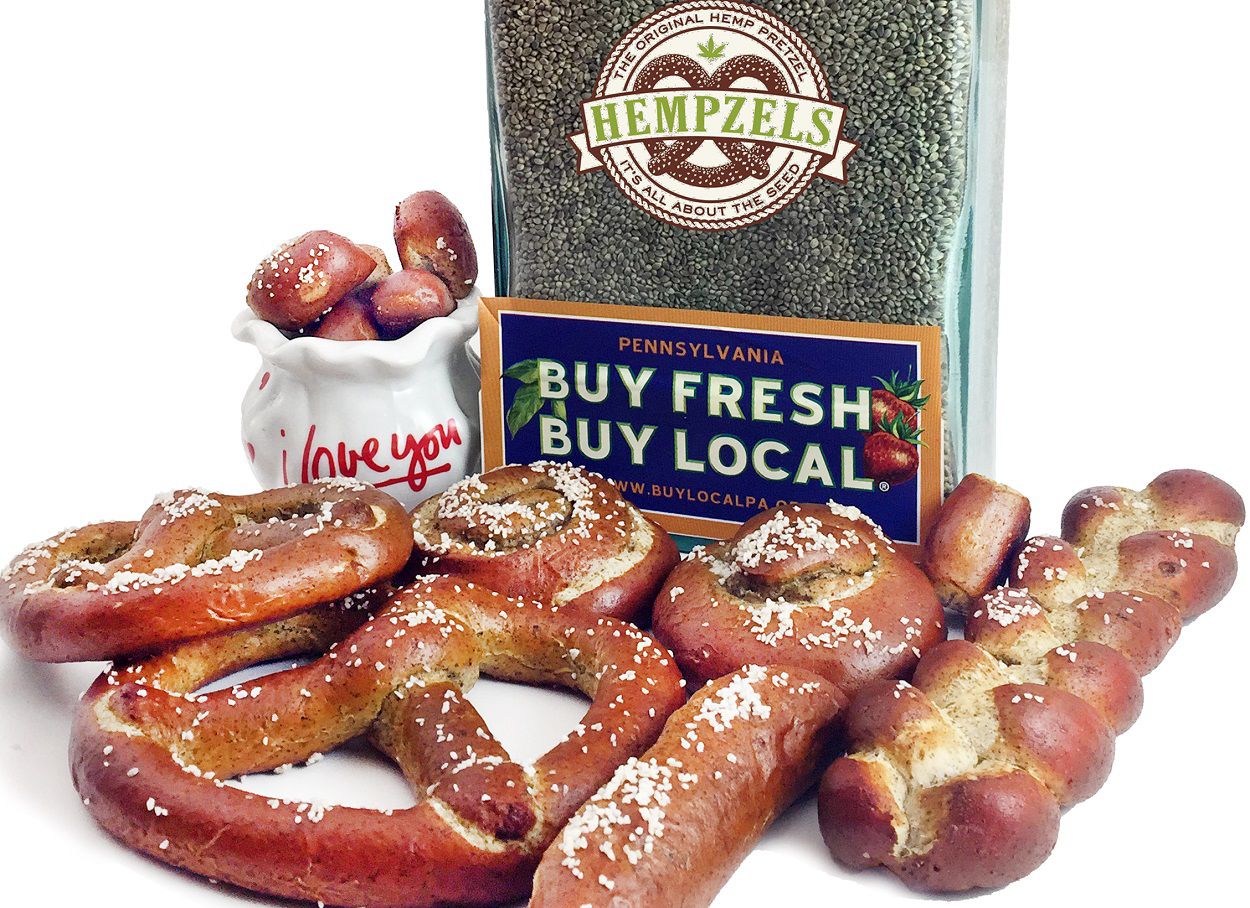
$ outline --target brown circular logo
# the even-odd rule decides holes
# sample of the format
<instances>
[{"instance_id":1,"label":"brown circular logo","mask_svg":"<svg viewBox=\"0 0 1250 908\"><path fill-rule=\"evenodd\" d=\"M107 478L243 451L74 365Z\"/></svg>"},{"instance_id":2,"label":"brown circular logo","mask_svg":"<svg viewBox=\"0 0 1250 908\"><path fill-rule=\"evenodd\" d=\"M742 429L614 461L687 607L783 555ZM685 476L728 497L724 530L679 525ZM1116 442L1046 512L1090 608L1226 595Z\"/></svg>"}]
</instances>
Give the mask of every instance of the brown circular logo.
<instances>
[{"instance_id":1,"label":"brown circular logo","mask_svg":"<svg viewBox=\"0 0 1250 908\"><path fill-rule=\"evenodd\" d=\"M796 200L819 177L846 183L846 162L857 146L842 135L847 108L831 99L827 76L810 45L786 23L756 6L724 0L694 0L668 7L637 24L615 47L603 67L594 96L581 105L585 130L570 137L583 172L602 169L635 205L657 218L687 229L714 231L738 229L764 221Z\"/></svg>"}]
</instances>

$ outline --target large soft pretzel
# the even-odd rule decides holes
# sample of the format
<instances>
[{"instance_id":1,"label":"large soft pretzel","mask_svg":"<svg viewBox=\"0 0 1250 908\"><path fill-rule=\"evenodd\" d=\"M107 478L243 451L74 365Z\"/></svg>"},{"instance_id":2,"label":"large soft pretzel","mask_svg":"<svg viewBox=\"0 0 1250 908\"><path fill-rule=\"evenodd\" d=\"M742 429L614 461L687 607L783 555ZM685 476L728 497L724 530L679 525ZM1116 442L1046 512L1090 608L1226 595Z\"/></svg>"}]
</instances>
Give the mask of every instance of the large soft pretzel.
<instances>
[{"instance_id":1,"label":"large soft pretzel","mask_svg":"<svg viewBox=\"0 0 1250 908\"><path fill-rule=\"evenodd\" d=\"M612 619L511 599L458 578L422 578L392 595L380 612L314 662L208 694L195 692L211 680L254 663L324 647L353 619L317 611L276 625L191 644L150 661L107 672L88 692L77 714L72 743L73 775L84 803L99 823L127 844L173 865L265 893L347 906L503 905L526 895L538 857L570 815L627 759L642 752L657 738L669 714L684 702L683 682L670 653L636 628ZM238 789L228 779L310 759L364 732L397 762L419 800L411 809L376 811L270 799ZM594 698L581 725L532 767L514 764L463 695L481 673L520 682L561 685Z\"/></svg>"},{"instance_id":2,"label":"large soft pretzel","mask_svg":"<svg viewBox=\"0 0 1250 908\"><path fill-rule=\"evenodd\" d=\"M572 607L627 620L644 617L666 575L678 561L677 549L668 534L623 498L608 479L574 465L542 462L530 465L504 467L464 480L418 507L413 514L415 545L426 569L463 576L510 595Z\"/></svg>"},{"instance_id":3,"label":"large soft pretzel","mask_svg":"<svg viewBox=\"0 0 1250 908\"><path fill-rule=\"evenodd\" d=\"M1237 565L1232 545L1245 512L1238 494L1207 474L1180 471L1162 476L1141 493L1104 489L1081 493L1067 506L1063 529L1073 542L1039 536L1025 544L1010 575L1015 586L993 590L970 608L964 640L952 640L931 650L918 666L912 683L879 683L863 691L847 712L849 755L836 761L823 778L819 800L822 831L834 857L853 867L886 866L914 888L949 892L1004 885L1033 871L1049 854L1057 837L1060 809L1096 793L1111 768L1115 736L1134 722L1142 707L1141 677L1160 662L1178 637L1184 619L1211 607L1229 587Z\"/></svg>"},{"instance_id":4,"label":"large soft pretzel","mask_svg":"<svg viewBox=\"0 0 1250 908\"><path fill-rule=\"evenodd\" d=\"M12 645L30 658L52 662L104 660L145 653L178 642L285 617L317 604L333 601L402 570L412 551L407 515L396 500L366 484L333 480L240 497L193 490L160 495L139 521L98 524L72 530L26 549L0 574L0 608L4 630Z\"/></svg>"},{"instance_id":5,"label":"large soft pretzel","mask_svg":"<svg viewBox=\"0 0 1250 908\"><path fill-rule=\"evenodd\" d=\"M671 573L654 607L654 631L673 650L687 676L702 682L720 677L745 664L787 664L818 672L849 694L873 679L909 675L924 651L946 638L942 607L922 572L895 548L878 526L860 512L834 505L792 505L760 513L729 540L698 549Z\"/></svg>"}]
</instances>

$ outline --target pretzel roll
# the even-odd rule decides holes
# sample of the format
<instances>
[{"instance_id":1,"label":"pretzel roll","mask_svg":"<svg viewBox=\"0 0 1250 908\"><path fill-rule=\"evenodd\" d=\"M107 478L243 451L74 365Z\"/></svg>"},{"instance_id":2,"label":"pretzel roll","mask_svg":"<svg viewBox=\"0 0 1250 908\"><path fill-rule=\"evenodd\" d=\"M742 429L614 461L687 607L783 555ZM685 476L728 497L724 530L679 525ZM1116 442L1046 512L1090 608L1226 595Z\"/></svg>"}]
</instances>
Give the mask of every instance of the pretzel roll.
<instances>
[{"instance_id":1,"label":"pretzel roll","mask_svg":"<svg viewBox=\"0 0 1250 908\"><path fill-rule=\"evenodd\" d=\"M366 484L333 480L245 496L228 496L193 489L159 496L139 522L101 524L70 531L26 549L0 576L0 613L8 642L29 658L50 662L99 661L148 652L174 643L285 617L317 604L337 599L396 574L412 552L407 516L396 500Z\"/></svg>"},{"instance_id":2,"label":"pretzel roll","mask_svg":"<svg viewBox=\"0 0 1250 908\"><path fill-rule=\"evenodd\" d=\"M821 832L833 858L853 869L884 865L914 888L948 892L1003 885L1032 871L1050 854L1057 837L1060 809L1050 791L1028 772L1006 763L980 759L966 735L924 694L904 682L877 681L867 686L848 706L846 726L852 754L834 761L822 778L818 798Z\"/></svg>"},{"instance_id":3,"label":"pretzel roll","mask_svg":"<svg viewBox=\"0 0 1250 908\"><path fill-rule=\"evenodd\" d=\"M541 462L526 466L507 466L465 480L419 506L412 514L418 562L425 569L462 576L504 593L629 620L644 618L663 580L678 561L676 546L668 534L624 499L610 481L575 465Z\"/></svg>"},{"instance_id":4,"label":"pretzel roll","mask_svg":"<svg viewBox=\"0 0 1250 908\"><path fill-rule=\"evenodd\" d=\"M370 304L356 294L350 294L332 308L317 324L312 332L312 336L337 341L365 341L378 340L380 336L378 330L371 317Z\"/></svg>"},{"instance_id":5,"label":"pretzel roll","mask_svg":"<svg viewBox=\"0 0 1250 908\"><path fill-rule=\"evenodd\" d=\"M460 211L440 192L426 191L415 193L404 200L396 207L394 236L403 268L409 270L428 270L438 275L447 285L456 300L464 299L477 281L479 267L476 249L467 225Z\"/></svg>"},{"instance_id":6,"label":"pretzel roll","mask_svg":"<svg viewBox=\"0 0 1250 908\"><path fill-rule=\"evenodd\" d=\"M371 305L374 319L387 336L394 338L406 334L428 319L451 315L455 310L456 304L445 283L430 271L405 270L383 279L373 292Z\"/></svg>"},{"instance_id":7,"label":"pretzel roll","mask_svg":"<svg viewBox=\"0 0 1250 908\"><path fill-rule=\"evenodd\" d=\"M849 694L875 678L906 676L923 653L945 637L944 613L930 583L917 567L896 551L880 529L858 510L829 505L795 505L762 513L745 524L733 538L695 551L672 572L654 607L654 631L675 653L687 677L701 682L722 676L744 663L796 665L824 676Z\"/></svg>"},{"instance_id":8,"label":"pretzel roll","mask_svg":"<svg viewBox=\"0 0 1250 908\"><path fill-rule=\"evenodd\" d=\"M658 742L640 758L629 760L575 815L543 857L535 878L531 908L617 908L621 906L664 906L668 908L705 908L776 817L809 786L828 746L830 728L844 702L841 692L820 677L796 668L750 666L706 686L670 718Z\"/></svg>"},{"instance_id":9,"label":"pretzel roll","mask_svg":"<svg viewBox=\"0 0 1250 908\"><path fill-rule=\"evenodd\" d=\"M1031 507L1028 499L1015 490L977 474L968 474L950 494L940 509L924 544L921 565L933 583L939 598L945 606L963 614L971 603L988 592L1000 582L1010 561L1025 540L1031 520Z\"/></svg>"},{"instance_id":10,"label":"pretzel roll","mask_svg":"<svg viewBox=\"0 0 1250 908\"><path fill-rule=\"evenodd\" d=\"M1213 476L1195 470L1179 470L1162 474L1140 492L1118 487L1094 487L1077 494L1066 506L1063 517L1063 536L1078 548L1094 582L1100 589L1133 589L1157 595L1175 606L1186 621L1206 611L1226 595L1235 580L1237 567L1233 543L1246 518L1243 498L1227 484Z\"/></svg>"},{"instance_id":11,"label":"pretzel roll","mask_svg":"<svg viewBox=\"0 0 1250 908\"><path fill-rule=\"evenodd\" d=\"M680 676L668 652L631 625L509 598L459 579L420 578L387 598L378 613L336 644L339 628L319 627L304 615L275 627L238 631L107 672L88 692L77 713L71 747L73 776L85 806L105 829L133 848L180 868L275 896L347 906L491 906L524 898L541 853L582 801L608 779L619 761L641 753L657 739L668 716L685 701ZM315 759L320 753L363 734L399 764L418 801L409 809L372 810L269 798L227 784L238 775ZM513 763L463 694L482 673L499 678L569 687L593 698L585 718L572 734L529 768ZM246 663L287 657L312 650L325 652L317 661L212 692L197 693L204 684Z\"/></svg>"},{"instance_id":12,"label":"pretzel roll","mask_svg":"<svg viewBox=\"0 0 1250 908\"><path fill-rule=\"evenodd\" d=\"M301 235L278 249L259 265L249 285L247 300L249 306L259 317L284 330L295 331L306 327L327 313L351 291L367 279L378 265L370 253L343 237L323 229Z\"/></svg>"}]
</instances>

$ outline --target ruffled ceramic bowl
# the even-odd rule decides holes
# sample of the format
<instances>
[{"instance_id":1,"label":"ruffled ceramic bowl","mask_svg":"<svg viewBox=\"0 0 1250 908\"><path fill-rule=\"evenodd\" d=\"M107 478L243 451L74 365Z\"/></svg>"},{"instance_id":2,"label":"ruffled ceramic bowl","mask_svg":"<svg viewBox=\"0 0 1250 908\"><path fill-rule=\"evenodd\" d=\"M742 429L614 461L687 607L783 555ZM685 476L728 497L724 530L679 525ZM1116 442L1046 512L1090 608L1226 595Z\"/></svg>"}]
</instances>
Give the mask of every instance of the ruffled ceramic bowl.
<instances>
[{"instance_id":1,"label":"ruffled ceramic bowl","mask_svg":"<svg viewBox=\"0 0 1250 908\"><path fill-rule=\"evenodd\" d=\"M411 508L480 468L478 379L465 347L477 331L480 296L475 290L450 316L428 320L404 337L393 341L338 341L307 337L290 339L248 310L237 316L232 327L234 337L257 348L263 362L245 397L242 410L242 437L254 474L266 488L327 478L354 478L378 485Z\"/></svg>"}]
</instances>

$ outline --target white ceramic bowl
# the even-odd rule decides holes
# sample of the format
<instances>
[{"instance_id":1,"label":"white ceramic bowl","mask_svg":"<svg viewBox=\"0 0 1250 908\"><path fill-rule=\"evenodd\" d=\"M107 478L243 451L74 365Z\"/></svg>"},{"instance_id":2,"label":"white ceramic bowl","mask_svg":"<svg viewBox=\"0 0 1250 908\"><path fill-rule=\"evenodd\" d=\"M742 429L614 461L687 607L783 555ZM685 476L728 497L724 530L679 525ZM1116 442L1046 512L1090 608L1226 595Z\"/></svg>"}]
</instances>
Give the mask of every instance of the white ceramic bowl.
<instances>
[{"instance_id":1,"label":"white ceramic bowl","mask_svg":"<svg viewBox=\"0 0 1250 908\"><path fill-rule=\"evenodd\" d=\"M257 348L263 362L245 397L242 410L242 439L255 476L267 488L331 477L351 477L378 485L410 508L480 468L479 382L465 346L477 332L480 295L476 290L448 317L431 319L397 341L337 341L307 337L288 339L278 329L245 310L232 323L234 337Z\"/></svg>"}]
</instances>

